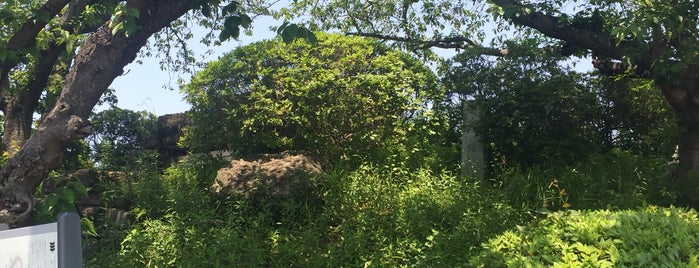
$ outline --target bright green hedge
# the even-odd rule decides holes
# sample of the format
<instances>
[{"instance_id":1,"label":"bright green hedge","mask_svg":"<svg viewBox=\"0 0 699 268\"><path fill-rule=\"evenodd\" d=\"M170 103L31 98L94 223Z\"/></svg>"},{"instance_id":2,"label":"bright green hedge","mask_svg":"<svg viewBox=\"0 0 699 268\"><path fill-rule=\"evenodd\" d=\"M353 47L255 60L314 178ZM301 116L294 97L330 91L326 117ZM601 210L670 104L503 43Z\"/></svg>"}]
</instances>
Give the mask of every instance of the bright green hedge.
<instances>
[{"instance_id":1,"label":"bright green hedge","mask_svg":"<svg viewBox=\"0 0 699 268\"><path fill-rule=\"evenodd\" d=\"M530 227L521 227L514 231L509 231L491 240L483 245L484 249L479 255L471 259L471 265L478 267L652 267L699 267L699 224L696 211L676 208L664 208L651 207L642 210L606 211L569 211L553 213Z\"/></svg>"}]
</instances>

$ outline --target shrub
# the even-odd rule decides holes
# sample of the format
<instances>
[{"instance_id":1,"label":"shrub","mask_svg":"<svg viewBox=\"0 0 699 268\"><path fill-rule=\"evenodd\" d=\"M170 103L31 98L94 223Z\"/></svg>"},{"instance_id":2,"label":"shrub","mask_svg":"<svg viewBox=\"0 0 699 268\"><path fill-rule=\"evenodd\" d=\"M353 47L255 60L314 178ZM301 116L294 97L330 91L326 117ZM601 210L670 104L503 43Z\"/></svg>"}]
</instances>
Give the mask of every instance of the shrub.
<instances>
[{"instance_id":1,"label":"shrub","mask_svg":"<svg viewBox=\"0 0 699 268\"><path fill-rule=\"evenodd\" d=\"M183 142L196 153L228 148L237 156L252 156L262 153L276 153L288 150L301 150L315 153L331 162L355 155L372 155L405 140L406 133L417 127L426 116L425 110L431 97L440 94L436 78L429 68L408 54L393 50L370 39L318 33L318 45L312 45L301 40L287 44L278 39L259 42L239 48L208 64L206 68L192 78L192 82L183 88L193 108L189 113L194 123L186 132Z\"/></svg>"},{"instance_id":2,"label":"shrub","mask_svg":"<svg viewBox=\"0 0 699 268\"><path fill-rule=\"evenodd\" d=\"M212 198L208 188L213 181L217 170L221 166L219 162L191 157L188 161L168 170L160 180L165 191L161 205L163 215L151 219L149 215L159 215L154 211L148 211L144 221L133 224L122 242L117 257L119 265L131 267L230 267L238 265L254 267L277 266L284 264L303 263L297 259L317 251L304 243L316 245L318 241L312 234L321 232L308 228L310 219L318 219L311 214L316 213L312 208L311 198L253 206L243 198L232 196L228 198Z\"/></svg>"},{"instance_id":3,"label":"shrub","mask_svg":"<svg viewBox=\"0 0 699 268\"><path fill-rule=\"evenodd\" d=\"M676 208L665 208L650 207L640 210L611 211L607 210L593 211L569 211L552 213L546 218L527 228L521 227L516 231L508 231L484 244L484 250L476 257L472 258L470 264L477 267L537 267L541 266L570 267L697 267L699 263L699 225L696 211Z\"/></svg>"}]
</instances>

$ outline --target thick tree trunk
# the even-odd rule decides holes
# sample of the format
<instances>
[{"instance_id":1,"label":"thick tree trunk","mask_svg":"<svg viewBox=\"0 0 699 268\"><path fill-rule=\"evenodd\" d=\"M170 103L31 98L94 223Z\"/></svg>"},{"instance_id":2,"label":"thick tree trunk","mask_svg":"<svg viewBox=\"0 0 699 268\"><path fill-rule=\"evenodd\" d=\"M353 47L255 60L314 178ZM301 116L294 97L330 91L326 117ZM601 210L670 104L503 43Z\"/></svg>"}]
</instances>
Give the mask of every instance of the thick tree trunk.
<instances>
[{"instance_id":1,"label":"thick tree trunk","mask_svg":"<svg viewBox=\"0 0 699 268\"><path fill-rule=\"evenodd\" d=\"M192 7L189 0L147 0L140 12L140 22L142 29L127 38L121 32L113 36L107 22L87 39L81 47L65 80L59 100L41 123L35 132L0 171L0 222L14 226L23 225L33 208L33 193L37 187L46 177L51 170L59 166L66 144L72 139L82 138L89 133L90 128L86 118L113 80L123 72L123 67L134 60L138 52L152 34L160 30L189 11Z\"/></svg>"},{"instance_id":2,"label":"thick tree trunk","mask_svg":"<svg viewBox=\"0 0 699 268\"><path fill-rule=\"evenodd\" d=\"M52 45L40 53L30 79L31 79L20 92L16 92L14 96L4 96L4 103L3 112L4 116L2 142L4 146L5 151L12 155L18 152L21 147L31 134L33 121L33 116L41 96L49 81L49 77L54 70L54 66L65 49L65 45ZM11 94L7 91L6 94Z\"/></svg>"},{"instance_id":3,"label":"thick tree trunk","mask_svg":"<svg viewBox=\"0 0 699 268\"><path fill-rule=\"evenodd\" d=\"M677 172L677 177L683 201L688 205L699 209L699 74L692 71L688 71L685 75L679 79L670 81L661 81L657 82L667 100L674 109L676 114L679 129L678 138L679 166Z\"/></svg>"},{"instance_id":4,"label":"thick tree trunk","mask_svg":"<svg viewBox=\"0 0 699 268\"><path fill-rule=\"evenodd\" d=\"M18 152L23 144L31 136L31 131L33 110L25 111L32 107L27 107L21 104L16 100L12 100L7 103L7 107L3 113L4 117L3 127L2 142L5 150L9 155L13 155Z\"/></svg>"},{"instance_id":5,"label":"thick tree trunk","mask_svg":"<svg viewBox=\"0 0 699 268\"><path fill-rule=\"evenodd\" d=\"M681 129L678 138L679 166L677 172L678 179L680 188L682 192L682 196L685 202L692 207L699 208L699 125L699 121L693 123L693 127L689 128L686 126L680 126Z\"/></svg>"}]
</instances>

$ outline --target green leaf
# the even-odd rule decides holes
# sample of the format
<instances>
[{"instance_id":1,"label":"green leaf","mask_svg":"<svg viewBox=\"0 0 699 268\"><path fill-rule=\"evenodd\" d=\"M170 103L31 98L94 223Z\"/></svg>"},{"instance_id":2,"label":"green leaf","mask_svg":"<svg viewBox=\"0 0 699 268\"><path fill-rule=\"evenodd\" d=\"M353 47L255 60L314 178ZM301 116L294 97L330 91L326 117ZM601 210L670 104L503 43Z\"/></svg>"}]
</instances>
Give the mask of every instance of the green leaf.
<instances>
[{"instance_id":1,"label":"green leaf","mask_svg":"<svg viewBox=\"0 0 699 268\"><path fill-rule=\"evenodd\" d=\"M284 43L288 44L290 43L297 38L298 30L298 25L294 24L289 25L283 29L281 36Z\"/></svg>"},{"instance_id":2,"label":"green leaf","mask_svg":"<svg viewBox=\"0 0 699 268\"><path fill-rule=\"evenodd\" d=\"M287 21L285 21L282 25L278 27L277 31L277 35L281 35L284 30L290 23Z\"/></svg>"},{"instance_id":3,"label":"green leaf","mask_svg":"<svg viewBox=\"0 0 699 268\"><path fill-rule=\"evenodd\" d=\"M249 22L244 20L241 16L230 16L225 19L224 23L224 27L219 36L219 41L224 41L230 39L231 37L237 39L240 33L240 27L242 23L247 23L249 26ZM247 19L249 20L249 16Z\"/></svg>"},{"instance_id":4,"label":"green leaf","mask_svg":"<svg viewBox=\"0 0 699 268\"><path fill-rule=\"evenodd\" d=\"M225 16L228 14L233 14L238 11L239 3L236 1L232 1L232 2L225 6L222 10L222 15Z\"/></svg>"},{"instance_id":5,"label":"green leaf","mask_svg":"<svg viewBox=\"0 0 699 268\"><path fill-rule=\"evenodd\" d=\"M292 42L297 38L301 38L305 40L314 45L317 44L318 41L314 33L305 27L294 23L284 22L278 29L276 34L281 35L283 42L288 44Z\"/></svg>"},{"instance_id":6,"label":"green leaf","mask_svg":"<svg viewBox=\"0 0 699 268\"><path fill-rule=\"evenodd\" d=\"M212 17L212 12L211 7L207 4L203 4L201 7L201 12L203 16L208 17Z\"/></svg>"},{"instance_id":7,"label":"green leaf","mask_svg":"<svg viewBox=\"0 0 699 268\"><path fill-rule=\"evenodd\" d=\"M124 28L124 21L120 22L113 27L112 26L111 34L114 36Z\"/></svg>"},{"instance_id":8,"label":"green leaf","mask_svg":"<svg viewBox=\"0 0 699 268\"><path fill-rule=\"evenodd\" d=\"M535 212L539 214L546 215L551 212L550 210L544 207L540 208L539 208L534 211Z\"/></svg>"},{"instance_id":9,"label":"green leaf","mask_svg":"<svg viewBox=\"0 0 699 268\"><path fill-rule=\"evenodd\" d=\"M60 197L55 194L50 194L45 200L45 202L44 202L48 212L53 211L53 210L55 206L58 202Z\"/></svg>"},{"instance_id":10,"label":"green leaf","mask_svg":"<svg viewBox=\"0 0 699 268\"><path fill-rule=\"evenodd\" d=\"M88 234L97 238L98 234L94 225L93 221L87 218L83 217L81 217L80 222L81 222L82 230L83 230Z\"/></svg>"},{"instance_id":11,"label":"green leaf","mask_svg":"<svg viewBox=\"0 0 699 268\"><path fill-rule=\"evenodd\" d=\"M308 37L308 40L312 43L310 44L316 45L318 44L318 40L315 34L309 31L311 33Z\"/></svg>"},{"instance_id":12,"label":"green leaf","mask_svg":"<svg viewBox=\"0 0 699 268\"><path fill-rule=\"evenodd\" d=\"M127 15L131 18L140 18L140 10L136 8L128 8L126 9Z\"/></svg>"},{"instance_id":13,"label":"green leaf","mask_svg":"<svg viewBox=\"0 0 699 268\"><path fill-rule=\"evenodd\" d=\"M252 20L248 15L244 14L240 14L239 17L240 17L239 21L239 25L245 28L249 28L251 26L252 22Z\"/></svg>"}]
</instances>

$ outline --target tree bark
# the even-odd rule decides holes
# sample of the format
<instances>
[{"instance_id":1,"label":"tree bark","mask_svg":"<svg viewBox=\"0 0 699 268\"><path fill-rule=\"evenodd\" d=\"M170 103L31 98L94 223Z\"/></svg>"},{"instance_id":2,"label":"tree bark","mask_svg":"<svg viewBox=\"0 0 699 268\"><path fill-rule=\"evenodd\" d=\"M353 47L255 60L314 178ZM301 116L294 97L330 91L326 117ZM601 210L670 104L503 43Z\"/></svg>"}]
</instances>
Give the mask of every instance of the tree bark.
<instances>
[{"instance_id":1,"label":"tree bark","mask_svg":"<svg viewBox=\"0 0 699 268\"><path fill-rule=\"evenodd\" d=\"M59 58L69 66L71 61L72 53L65 53L66 44L53 43L47 48L38 53L28 84L20 85L21 89L17 92L9 92L9 84L8 71L16 62L8 61L1 63L5 71L0 79L4 82L0 86L0 92L2 96L0 108L4 115L2 142L4 151L13 156L31 135L33 122L33 116L39 103L42 93L46 91L50 75L65 75L64 71L59 72L55 68ZM66 11L62 14L60 27L72 33L83 33L95 31L103 22L95 21L80 25L80 29L71 26L71 21L81 15L87 5L94 4L95 0L74 0L70 1L60 0L49 0L36 13L47 17L56 16L67 3ZM35 42L35 38L41 29L46 26L46 21L30 17L12 37L7 49L16 50L32 46ZM109 14L103 14L104 22L110 18Z\"/></svg>"},{"instance_id":2,"label":"tree bark","mask_svg":"<svg viewBox=\"0 0 699 268\"><path fill-rule=\"evenodd\" d=\"M699 209L699 74L688 70L684 77L680 78L678 82L668 81L656 81L658 85L661 89L666 99L673 108L676 115L679 129L678 138L678 144L679 166L677 172L677 177L679 186L683 201L688 205Z\"/></svg>"},{"instance_id":3,"label":"tree bark","mask_svg":"<svg viewBox=\"0 0 699 268\"><path fill-rule=\"evenodd\" d=\"M14 155L31 135L33 120L33 115L38 105L41 96L48 83L49 78L60 55L65 49L65 45L53 45L41 52L36 66L33 71L31 80L28 84L26 88L17 93L12 96L3 96L4 105L2 109L4 116L2 142L6 151L10 155ZM7 92L4 94L11 94Z\"/></svg>"},{"instance_id":4,"label":"tree bark","mask_svg":"<svg viewBox=\"0 0 699 268\"><path fill-rule=\"evenodd\" d=\"M127 38L122 32L112 36L108 21L87 39L80 48L66 77L60 97L52 109L20 150L8 162L0 172L0 223L5 223L11 226L19 226L25 223L33 208L33 193L40 183L45 179L49 172L59 166L66 145L70 140L81 138L89 134L90 128L87 118L102 95L115 78L123 73L123 67L133 61L150 36L168 25L193 8L189 0L149 0L140 10L140 30Z\"/></svg>"}]
</instances>

